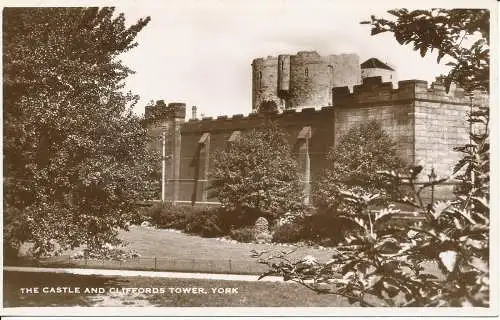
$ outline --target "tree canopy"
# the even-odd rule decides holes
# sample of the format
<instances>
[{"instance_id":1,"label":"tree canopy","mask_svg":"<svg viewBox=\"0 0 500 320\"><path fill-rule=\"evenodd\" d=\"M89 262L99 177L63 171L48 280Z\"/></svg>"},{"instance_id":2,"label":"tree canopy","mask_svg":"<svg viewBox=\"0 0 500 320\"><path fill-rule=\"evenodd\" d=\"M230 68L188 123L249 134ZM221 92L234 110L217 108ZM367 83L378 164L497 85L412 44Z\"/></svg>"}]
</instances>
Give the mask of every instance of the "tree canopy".
<instances>
[{"instance_id":1,"label":"tree canopy","mask_svg":"<svg viewBox=\"0 0 500 320\"><path fill-rule=\"evenodd\" d=\"M239 139L230 143L227 148L217 153L214 157L212 168L210 175L212 194L217 197L224 207L239 214L243 214L255 218L259 215L263 215L269 218L276 218L287 212L295 213L302 208L302 201L303 197L296 162L292 157L290 149L282 131L274 123L269 123L266 127L242 133Z\"/></svg>"},{"instance_id":2,"label":"tree canopy","mask_svg":"<svg viewBox=\"0 0 500 320\"><path fill-rule=\"evenodd\" d=\"M382 193L381 199L389 199L398 190L397 185L392 183L376 172L386 170L398 170L403 168L403 161L398 157L395 143L376 121L372 121L354 127L341 137L337 146L331 148L327 155L328 166L314 187L315 204L323 211L336 211L340 214L349 214L349 211L353 211L351 207L352 203L348 201L342 195L343 191L371 193Z\"/></svg>"},{"instance_id":3,"label":"tree canopy","mask_svg":"<svg viewBox=\"0 0 500 320\"><path fill-rule=\"evenodd\" d=\"M437 51L437 60L438 64L444 56L450 61L446 63L452 67L445 80L447 89L453 81L468 91L475 90L489 91L489 57L490 27L489 22L490 12L486 9L440 9L420 10L396 9L387 11L393 19L379 18L371 15L371 21L365 21L360 23L371 25L371 34L375 35L385 32L393 33L396 40L402 45L412 44L414 49L419 51L422 57L430 52Z\"/></svg>"},{"instance_id":4,"label":"tree canopy","mask_svg":"<svg viewBox=\"0 0 500 320\"><path fill-rule=\"evenodd\" d=\"M91 249L101 247L105 242L116 243L116 228L125 227L135 211L134 202L145 197L150 187L155 156L146 150L147 135L141 120L131 110L139 97L123 92L124 82L132 71L119 60L119 55L135 47L135 37L150 22L148 17L126 27L124 14L117 14L114 8L3 8L3 82L4 147L4 245L15 251L22 242L32 242L35 255L47 254L61 249L84 245Z\"/></svg>"}]
</instances>

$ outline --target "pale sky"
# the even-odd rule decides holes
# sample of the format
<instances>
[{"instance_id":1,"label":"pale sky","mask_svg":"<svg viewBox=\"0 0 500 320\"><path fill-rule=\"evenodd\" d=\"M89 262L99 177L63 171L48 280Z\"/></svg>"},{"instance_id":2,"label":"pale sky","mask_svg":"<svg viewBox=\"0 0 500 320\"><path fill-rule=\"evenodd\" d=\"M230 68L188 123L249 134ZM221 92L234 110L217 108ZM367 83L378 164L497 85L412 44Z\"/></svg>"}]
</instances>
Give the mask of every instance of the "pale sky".
<instances>
[{"instance_id":1,"label":"pale sky","mask_svg":"<svg viewBox=\"0 0 500 320\"><path fill-rule=\"evenodd\" d=\"M144 107L149 101L162 99L167 102L184 102L187 106L187 114L191 115L191 105L198 105L198 115L213 116L251 113L251 63L254 58L282 54L292 54L304 50L317 50L321 55L347 53L357 53L360 57L360 63L371 57L376 57L395 66L399 80L420 79L432 82L437 75L448 72L444 63L437 64L435 54L423 58L409 46L400 46L390 33L371 37L369 25L360 25L359 21L368 20L371 15L390 17L385 11L394 7L370 2L340 1L217 1L213 0L164 1L155 5L149 2L122 7L118 6L117 10L125 13L128 23L149 15L152 20L137 37L139 46L122 56L123 61L137 73L127 80L127 88L142 97L135 111L143 114Z\"/></svg>"}]
</instances>

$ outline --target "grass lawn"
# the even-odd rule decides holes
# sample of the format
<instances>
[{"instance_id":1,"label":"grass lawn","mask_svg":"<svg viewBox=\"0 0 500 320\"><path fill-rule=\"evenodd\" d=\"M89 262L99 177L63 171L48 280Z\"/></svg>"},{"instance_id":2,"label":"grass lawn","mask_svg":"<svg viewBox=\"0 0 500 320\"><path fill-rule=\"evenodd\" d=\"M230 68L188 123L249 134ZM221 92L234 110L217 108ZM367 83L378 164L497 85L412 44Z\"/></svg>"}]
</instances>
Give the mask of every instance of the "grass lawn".
<instances>
[{"instance_id":1,"label":"grass lawn","mask_svg":"<svg viewBox=\"0 0 500 320\"><path fill-rule=\"evenodd\" d=\"M70 259L70 254L60 257L55 257L45 260L43 264L100 268L150 270L220 273L251 274L260 274L268 270L267 266L258 263L256 259L251 257L251 250L266 250L270 249L289 251L296 247L288 246L280 246L272 244L258 244L225 242L212 238L204 238L167 230L136 226L132 226L129 231L122 231L119 237L128 243L127 248L135 250L140 254L140 258L123 262L117 261L110 261ZM307 255L312 255L323 261L330 259L330 251L317 249L309 247L300 247L290 256L294 258L302 258Z\"/></svg>"},{"instance_id":2,"label":"grass lawn","mask_svg":"<svg viewBox=\"0 0 500 320\"><path fill-rule=\"evenodd\" d=\"M166 230L145 228L135 226L128 232L122 232L119 237L129 243L128 247L135 250L144 257L153 256L168 258L173 258L179 261L188 261L191 259L195 259L199 261L207 260L228 262L227 261L231 260L233 268L243 271L240 266L257 265L256 259L251 257L251 250L284 250L289 251L296 247L280 246L273 244L262 244L240 243L223 242L214 238L206 238L184 234ZM331 255L329 250L321 250L308 247L299 247L291 256L295 258L301 258L307 255L312 255L324 261L330 259Z\"/></svg>"},{"instance_id":3,"label":"grass lawn","mask_svg":"<svg viewBox=\"0 0 500 320\"><path fill-rule=\"evenodd\" d=\"M88 276L69 274L47 273L11 272L4 271L3 299L4 307L43 307L94 306L148 306L171 307L334 307L351 306L344 298L332 295L319 295L295 283L251 282L238 281L173 279L142 277L120 277ZM80 287L80 293L42 293L44 287ZM120 288L149 288L158 290L163 289L164 293L122 293ZM201 293L175 293L176 288L194 288L202 288ZM105 293L101 294L83 293L85 288L104 288ZM22 294L20 288L37 287L41 293ZM216 288L227 288L233 293L218 293ZM175 291L170 293L170 287Z\"/></svg>"},{"instance_id":4,"label":"grass lawn","mask_svg":"<svg viewBox=\"0 0 500 320\"><path fill-rule=\"evenodd\" d=\"M120 238L128 242L130 248L135 250L144 256L175 257L181 259L188 259L194 257L211 260L227 260L231 259L235 260L242 259L246 261L254 261L254 258L247 259L250 255L251 249L262 250L268 249L285 250L290 250L295 247L281 246L273 244L230 243L221 241L214 238L206 238L184 234L162 229L145 228L137 226L133 226L129 232L121 232ZM328 250L321 250L308 247L301 247L292 255L296 257L303 257L309 254L316 256L323 259L330 259L330 254Z\"/></svg>"},{"instance_id":5,"label":"grass lawn","mask_svg":"<svg viewBox=\"0 0 500 320\"><path fill-rule=\"evenodd\" d=\"M284 250L289 251L296 247L286 246L280 246L273 244L258 244L225 242L212 238L204 238L167 230L142 227L138 226L132 226L129 231L120 232L120 238L128 242L128 248L136 250L142 257L122 262L110 260L94 260L70 259L70 255L50 258L43 261L42 265L117 269L150 270L240 274L261 274L268 270L268 266L258 263L256 259L251 257L250 250ZM323 262L329 260L331 256L331 250L322 250L309 247L299 247L290 256L294 258L301 258L307 255L313 255ZM442 275L434 263L424 263L426 271L438 276Z\"/></svg>"},{"instance_id":6,"label":"grass lawn","mask_svg":"<svg viewBox=\"0 0 500 320\"><path fill-rule=\"evenodd\" d=\"M167 269L178 271L189 271L190 267L206 272L229 272L228 263L231 259L232 273L240 273L259 274L267 270L267 266L257 263L255 258L251 257L250 253L251 249L260 250L284 250L288 251L297 248L289 257L300 259L307 255L312 255L324 263L331 258L331 249L317 249L309 247L279 246L275 244L260 244L223 242L214 238L206 238L160 229L146 228L134 225L128 232L123 231L119 237L128 242L128 247L137 251L146 261L148 257L154 256L166 258L157 260L157 264L160 268L164 264L171 267ZM434 262L427 262L423 264L425 271L439 276L443 276ZM168 259L176 261L176 265L172 265ZM179 265L180 269L174 267ZM182 269L183 265L187 269Z\"/></svg>"}]
</instances>

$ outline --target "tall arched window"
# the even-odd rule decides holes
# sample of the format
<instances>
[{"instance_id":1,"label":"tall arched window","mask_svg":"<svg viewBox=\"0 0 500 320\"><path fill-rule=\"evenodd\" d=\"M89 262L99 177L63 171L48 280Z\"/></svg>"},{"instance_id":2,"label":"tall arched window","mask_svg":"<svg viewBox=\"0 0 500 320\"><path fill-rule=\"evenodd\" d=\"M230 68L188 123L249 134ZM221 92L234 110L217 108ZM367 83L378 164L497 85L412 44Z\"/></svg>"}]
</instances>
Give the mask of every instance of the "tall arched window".
<instances>
[{"instance_id":1,"label":"tall arched window","mask_svg":"<svg viewBox=\"0 0 500 320\"><path fill-rule=\"evenodd\" d=\"M263 86L262 85L262 72L259 72L259 87Z\"/></svg>"},{"instance_id":2,"label":"tall arched window","mask_svg":"<svg viewBox=\"0 0 500 320\"><path fill-rule=\"evenodd\" d=\"M305 77L309 77L309 71L307 67L305 69Z\"/></svg>"}]
</instances>

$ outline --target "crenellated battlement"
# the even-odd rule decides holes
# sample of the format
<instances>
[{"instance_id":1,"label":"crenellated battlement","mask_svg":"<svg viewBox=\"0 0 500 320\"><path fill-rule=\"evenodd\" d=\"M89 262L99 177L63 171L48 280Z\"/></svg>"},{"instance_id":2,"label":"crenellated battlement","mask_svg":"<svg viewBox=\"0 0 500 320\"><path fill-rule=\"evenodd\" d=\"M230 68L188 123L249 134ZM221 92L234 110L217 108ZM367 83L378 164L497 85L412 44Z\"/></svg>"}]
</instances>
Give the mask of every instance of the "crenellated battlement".
<instances>
[{"instance_id":1,"label":"crenellated battlement","mask_svg":"<svg viewBox=\"0 0 500 320\"><path fill-rule=\"evenodd\" d=\"M396 101L413 100L426 100L456 104L470 104L470 99L464 95L464 89L453 86L446 92L445 87L441 83L433 82L429 88L427 81L419 80L407 80L398 82L398 88L394 89L392 82L382 82L381 77L372 77L363 79L362 85L355 85L352 94L347 87L336 87L332 89L333 103L334 106L353 106L367 104L371 104L377 102L384 102L388 103Z\"/></svg>"},{"instance_id":2,"label":"crenellated battlement","mask_svg":"<svg viewBox=\"0 0 500 320\"><path fill-rule=\"evenodd\" d=\"M177 102L170 103L167 105L164 100L157 100L155 105L149 105L145 107L145 121L152 122L160 120L175 119L175 118L180 119L184 119L186 114L186 104Z\"/></svg>"},{"instance_id":3,"label":"crenellated battlement","mask_svg":"<svg viewBox=\"0 0 500 320\"><path fill-rule=\"evenodd\" d=\"M264 58L264 57L257 58L253 60L252 65L255 67L261 65L272 65L277 64L278 60L278 57L276 56L268 56Z\"/></svg>"},{"instance_id":4,"label":"crenellated battlement","mask_svg":"<svg viewBox=\"0 0 500 320\"><path fill-rule=\"evenodd\" d=\"M240 114L236 114L232 116L205 117L202 119L189 119L183 126L182 131L185 132L204 130L208 131L226 129L230 127L233 128L249 128L257 125L265 120L280 121L293 123L307 121L307 119L323 119L326 117L333 117L334 108L330 106L331 107L324 107L318 110L314 108L305 108L299 111L293 109L285 110L281 112L276 111L263 113L257 112L253 112L246 115Z\"/></svg>"}]
</instances>

